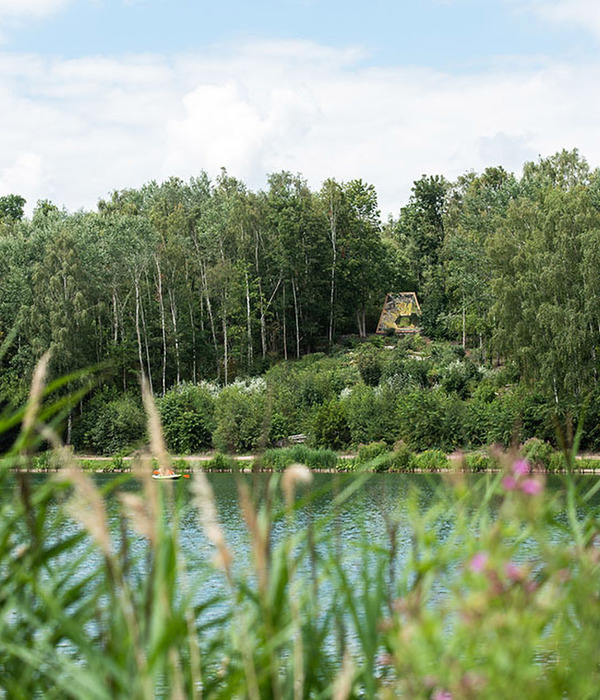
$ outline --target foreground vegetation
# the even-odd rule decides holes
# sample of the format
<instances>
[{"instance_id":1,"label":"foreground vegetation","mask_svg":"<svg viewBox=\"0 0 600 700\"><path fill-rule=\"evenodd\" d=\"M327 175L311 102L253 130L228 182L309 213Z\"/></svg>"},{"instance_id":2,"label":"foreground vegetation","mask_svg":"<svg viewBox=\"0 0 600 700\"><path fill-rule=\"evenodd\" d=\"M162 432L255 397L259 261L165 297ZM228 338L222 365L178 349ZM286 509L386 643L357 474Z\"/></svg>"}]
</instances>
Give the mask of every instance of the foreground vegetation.
<instances>
[{"instance_id":1,"label":"foreground vegetation","mask_svg":"<svg viewBox=\"0 0 600 700\"><path fill-rule=\"evenodd\" d=\"M387 525L387 541L356 540L358 555L349 562L340 546L336 510L363 485L366 475L338 485L329 519L310 518L311 474L303 465L289 465L260 495L240 480L239 500L252 554L250 569L241 566L220 524L217 505L205 475L197 473L192 484L197 512L215 557L190 571L179 543L179 524L184 514L175 490L151 480L151 457L141 458L136 468L137 490L119 490L127 482L115 479L107 489L117 495L119 527L109 529L106 497L83 472L69 469L70 453L62 450L52 427L69 406L44 399L40 367L26 412L0 421L0 431L21 422L20 438L0 462L0 485L4 493L16 488L15 498L3 499L0 510L0 696L11 698L139 699L158 698L317 698L400 697L442 700L517 696L531 698L595 697L600 679L600 612L597 604L600 576L598 509L592 507L600 482L578 481L567 471L561 491L547 494L543 476L531 474L528 462L510 455L496 456L499 473L468 482L459 472L450 475L427 510L419 506L417 493ZM32 452L44 441L52 441L65 470L32 492L28 474L8 471L29 464ZM146 389L145 400L153 456L165 467L168 459L152 397ZM203 582L217 575L218 585L198 599ZM572 451L563 456L570 467L579 443L576 435ZM409 540L398 540L399 524L411 531Z\"/></svg>"}]
</instances>

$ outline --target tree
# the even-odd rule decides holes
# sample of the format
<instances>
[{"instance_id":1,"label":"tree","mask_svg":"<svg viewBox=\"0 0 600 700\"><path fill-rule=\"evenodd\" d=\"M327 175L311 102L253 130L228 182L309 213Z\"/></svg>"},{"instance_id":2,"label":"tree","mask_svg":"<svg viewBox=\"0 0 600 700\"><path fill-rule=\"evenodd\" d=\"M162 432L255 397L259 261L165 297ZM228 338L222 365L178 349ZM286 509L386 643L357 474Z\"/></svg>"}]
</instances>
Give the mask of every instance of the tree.
<instances>
[{"instance_id":1,"label":"tree","mask_svg":"<svg viewBox=\"0 0 600 700\"><path fill-rule=\"evenodd\" d=\"M600 215L597 185L599 174L590 175L585 167L569 161L569 172L581 174L581 181L574 176L545 179L544 184L531 189L526 181L523 194L508 206L506 219L489 241L489 253L494 272L493 289L495 300L492 311L496 321L495 338L498 348L517 363L524 378L530 382L535 382L554 398L557 405L572 397L582 398L597 379L597 364L595 353L600 335L594 304L594 295L599 288L595 251L600 242ZM541 162L535 172L545 173L556 160L554 156L549 163Z\"/></svg>"},{"instance_id":2,"label":"tree","mask_svg":"<svg viewBox=\"0 0 600 700\"><path fill-rule=\"evenodd\" d=\"M445 335L444 319L448 312L448 303L443 265L443 246L445 238L445 215L449 183L441 176L424 176L414 183L410 200L407 206L402 209L395 228L400 245L405 248L417 291L422 301L423 314L422 321L426 333L434 337Z\"/></svg>"},{"instance_id":3,"label":"tree","mask_svg":"<svg viewBox=\"0 0 600 700\"><path fill-rule=\"evenodd\" d=\"M0 220L6 222L11 222L20 221L24 215L24 208L26 201L22 196L13 194L0 197Z\"/></svg>"}]
</instances>

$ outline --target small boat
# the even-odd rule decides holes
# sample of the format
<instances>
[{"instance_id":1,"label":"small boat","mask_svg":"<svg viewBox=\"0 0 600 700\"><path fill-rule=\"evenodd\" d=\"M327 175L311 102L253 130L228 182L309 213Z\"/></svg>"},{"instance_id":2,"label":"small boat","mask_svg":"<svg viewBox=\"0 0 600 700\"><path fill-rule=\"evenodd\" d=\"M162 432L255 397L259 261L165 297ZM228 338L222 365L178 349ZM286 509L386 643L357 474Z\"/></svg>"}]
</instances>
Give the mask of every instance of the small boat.
<instances>
[{"instance_id":1,"label":"small boat","mask_svg":"<svg viewBox=\"0 0 600 700\"><path fill-rule=\"evenodd\" d=\"M174 480L178 479L182 476L180 473L176 473L170 470L166 472L156 471L152 473L152 478L159 480Z\"/></svg>"}]
</instances>

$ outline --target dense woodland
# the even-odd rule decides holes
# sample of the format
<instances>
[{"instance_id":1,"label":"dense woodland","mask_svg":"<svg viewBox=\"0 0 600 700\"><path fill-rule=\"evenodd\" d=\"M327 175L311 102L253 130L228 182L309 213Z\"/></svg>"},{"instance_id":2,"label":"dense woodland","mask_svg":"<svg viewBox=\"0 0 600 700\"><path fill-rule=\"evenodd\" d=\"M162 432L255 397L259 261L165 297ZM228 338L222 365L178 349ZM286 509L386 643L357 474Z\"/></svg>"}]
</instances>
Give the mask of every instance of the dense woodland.
<instances>
[{"instance_id":1,"label":"dense woodland","mask_svg":"<svg viewBox=\"0 0 600 700\"><path fill-rule=\"evenodd\" d=\"M166 419L188 423L170 442L179 452L216 446L223 449L256 449L293 432L308 431L316 442L342 447L370 440L412 439L399 428L427 411L418 402L438 401L441 416L458 409L463 418L477 400L496 405L517 394L544 416L532 422L528 433L551 439L550 415L578 417L586 409L587 445L596 446L600 313L600 171L591 169L577 151L565 152L525 165L520 177L495 166L450 182L439 176L424 176L415 182L409 202L385 223L381 221L375 188L359 179L344 183L328 180L315 193L300 176L284 172L270 175L265 191L254 192L224 171L214 182L204 173L186 183L177 179L113 193L92 212L67 213L46 200L38 202L30 219L24 216L25 201L18 194L0 197L0 400L6 404L23 402L34 365L45 350L52 349L52 376L64 376L84 368L95 368L91 388L65 420L65 438L79 449L118 450L137 441L139 374L146 373ZM423 312L423 336L433 342L393 341L395 351L378 347L391 341L371 338L388 291L417 291ZM352 395L371 391L374 402L389 393L388 403L372 410L385 413L387 427L358 429L349 409ZM447 448L493 441L485 429L468 431L463 427L448 429L455 436L424 441ZM235 436L244 422L229 404L252 395L261 397L248 441ZM322 435L323 421L341 421L338 440ZM509 419L522 431L524 413L512 407ZM118 436L112 442L93 434L101 428ZM88 380L75 376L68 386L70 392Z\"/></svg>"}]
</instances>

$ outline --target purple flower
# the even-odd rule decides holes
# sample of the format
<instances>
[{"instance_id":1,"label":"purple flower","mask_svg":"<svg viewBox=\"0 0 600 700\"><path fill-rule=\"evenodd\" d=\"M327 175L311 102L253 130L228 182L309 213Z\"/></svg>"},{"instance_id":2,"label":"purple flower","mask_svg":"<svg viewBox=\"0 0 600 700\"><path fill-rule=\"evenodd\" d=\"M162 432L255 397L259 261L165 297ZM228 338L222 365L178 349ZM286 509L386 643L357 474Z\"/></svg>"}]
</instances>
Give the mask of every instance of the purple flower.
<instances>
[{"instance_id":1,"label":"purple flower","mask_svg":"<svg viewBox=\"0 0 600 700\"><path fill-rule=\"evenodd\" d=\"M477 552L471 559L469 563L469 569L474 573L481 573L484 569L488 561L488 555L484 552Z\"/></svg>"},{"instance_id":2,"label":"purple flower","mask_svg":"<svg viewBox=\"0 0 600 700\"><path fill-rule=\"evenodd\" d=\"M503 478L502 482L502 486L505 491L509 491L517 489L517 482L513 475L508 475Z\"/></svg>"},{"instance_id":3,"label":"purple flower","mask_svg":"<svg viewBox=\"0 0 600 700\"><path fill-rule=\"evenodd\" d=\"M530 473L530 465L526 459L518 459L513 463L512 468L513 473L517 476L524 476Z\"/></svg>"},{"instance_id":4,"label":"purple flower","mask_svg":"<svg viewBox=\"0 0 600 700\"><path fill-rule=\"evenodd\" d=\"M537 495L541 493L543 488L541 481L534 479L527 479L522 482L520 487L523 493L528 495L533 496Z\"/></svg>"}]
</instances>

